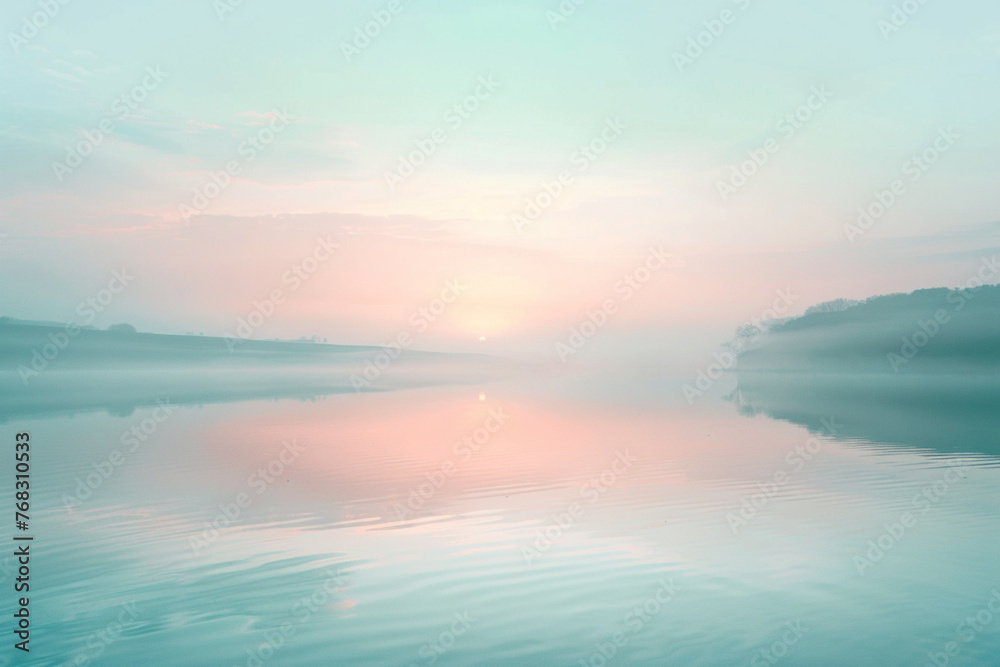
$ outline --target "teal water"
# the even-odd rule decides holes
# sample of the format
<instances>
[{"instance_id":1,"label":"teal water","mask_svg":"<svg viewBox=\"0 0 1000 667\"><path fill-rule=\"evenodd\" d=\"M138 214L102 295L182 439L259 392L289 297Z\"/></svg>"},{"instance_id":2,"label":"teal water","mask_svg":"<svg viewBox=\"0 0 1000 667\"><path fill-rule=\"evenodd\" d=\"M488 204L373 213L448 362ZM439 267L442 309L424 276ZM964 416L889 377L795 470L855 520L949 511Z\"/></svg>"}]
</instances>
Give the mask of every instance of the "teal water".
<instances>
[{"instance_id":1,"label":"teal water","mask_svg":"<svg viewBox=\"0 0 1000 667\"><path fill-rule=\"evenodd\" d=\"M907 424L925 417L923 408L895 407L883 423L843 402L812 406L814 421L799 404L787 414L761 397L762 409L707 396L690 407L675 382L658 379L543 381L529 381L337 395L311 401L280 399L136 409L128 415L97 412L12 418L0 426L4 439L28 430L33 443L32 637L30 659L14 655L8 631L3 659L33 665L742 665L1000 665L1000 478L995 403L942 418L916 442L907 442ZM0 559L3 587L12 586L12 558ZM5 617L12 618L11 596L3 596ZM11 506L10 485L3 485L2 502Z\"/></svg>"}]
</instances>

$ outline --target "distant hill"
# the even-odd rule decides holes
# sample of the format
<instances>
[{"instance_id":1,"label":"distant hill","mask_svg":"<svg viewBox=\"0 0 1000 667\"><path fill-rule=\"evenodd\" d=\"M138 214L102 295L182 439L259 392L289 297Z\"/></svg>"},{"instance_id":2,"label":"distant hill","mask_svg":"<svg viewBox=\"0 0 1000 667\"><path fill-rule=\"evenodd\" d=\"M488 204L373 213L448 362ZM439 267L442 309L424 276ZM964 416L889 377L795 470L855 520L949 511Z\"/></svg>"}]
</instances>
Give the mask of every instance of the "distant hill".
<instances>
[{"instance_id":1,"label":"distant hill","mask_svg":"<svg viewBox=\"0 0 1000 667\"><path fill-rule=\"evenodd\" d=\"M344 355L375 354L381 349L374 346L346 346L297 341L257 341L204 336L139 333L129 324L114 325L105 330L47 322L32 322L0 317L0 372L14 370L19 366L31 367L36 351L49 361L43 353L57 351L51 362L52 367L64 370L88 368L137 370L144 367L206 365L226 367L265 363L312 364L338 360Z\"/></svg>"},{"instance_id":2,"label":"distant hill","mask_svg":"<svg viewBox=\"0 0 1000 667\"><path fill-rule=\"evenodd\" d=\"M993 285L974 290L928 289L906 294L880 296L854 303L841 301L774 325L745 348L738 361L737 387L730 397L745 415L761 413L802 425L823 434L823 421L833 419L843 425L837 437L924 448L944 453L969 452L1000 456L1000 311L1000 286Z\"/></svg>"},{"instance_id":3,"label":"distant hill","mask_svg":"<svg viewBox=\"0 0 1000 667\"><path fill-rule=\"evenodd\" d=\"M114 325L107 330L45 322L29 322L0 317L0 423L19 416L65 414L98 409L125 415L137 407L168 399L174 404L199 404L259 398L313 398L329 394L365 391L380 391L433 384L478 383L492 379L502 372L503 360L483 355L434 353L406 349L371 346L332 345L310 341L272 341L238 340L206 336L139 333L129 325Z\"/></svg>"},{"instance_id":4,"label":"distant hill","mask_svg":"<svg viewBox=\"0 0 1000 667\"><path fill-rule=\"evenodd\" d=\"M739 359L739 371L794 371L840 373L996 373L1000 365L1000 285L989 285L974 290L926 289L910 293L874 297L861 302L840 301L810 309L805 315L778 323L745 347Z\"/></svg>"}]
</instances>

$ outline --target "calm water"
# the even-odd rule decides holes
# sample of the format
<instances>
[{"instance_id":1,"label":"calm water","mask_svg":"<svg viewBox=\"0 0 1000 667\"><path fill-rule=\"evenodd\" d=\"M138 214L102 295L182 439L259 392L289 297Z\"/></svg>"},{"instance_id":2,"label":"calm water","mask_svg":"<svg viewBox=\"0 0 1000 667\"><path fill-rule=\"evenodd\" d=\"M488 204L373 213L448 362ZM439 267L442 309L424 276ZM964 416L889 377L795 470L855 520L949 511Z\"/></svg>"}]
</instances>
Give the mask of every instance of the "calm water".
<instances>
[{"instance_id":1,"label":"calm water","mask_svg":"<svg viewBox=\"0 0 1000 667\"><path fill-rule=\"evenodd\" d=\"M22 429L32 432L35 494L31 664L182 665L867 665L1000 664L1000 603L1000 486L994 405L963 416L959 442L945 423L934 442L890 441L883 430L864 438L867 426L841 404L818 427L777 420L736 400L703 397L689 407L675 381L633 378L617 381L584 377L563 381L531 381L332 396L317 401L261 400L136 411L126 416L97 413L17 419L2 424L6 439ZM890 416L906 433L907 413L896 408ZM10 558L0 574L10 586ZM12 658L10 634L2 655Z\"/></svg>"}]
</instances>

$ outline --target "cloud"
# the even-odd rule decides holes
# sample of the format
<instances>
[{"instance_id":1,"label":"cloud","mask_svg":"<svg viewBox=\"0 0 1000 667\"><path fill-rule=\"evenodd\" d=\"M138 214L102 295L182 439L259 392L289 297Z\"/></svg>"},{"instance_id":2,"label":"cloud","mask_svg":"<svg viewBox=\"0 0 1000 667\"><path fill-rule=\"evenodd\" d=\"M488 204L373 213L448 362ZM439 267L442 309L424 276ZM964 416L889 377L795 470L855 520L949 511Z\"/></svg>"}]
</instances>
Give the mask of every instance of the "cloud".
<instances>
[{"instance_id":1,"label":"cloud","mask_svg":"<svg viewBox=\"0 0 1000 667\"><path fill-rule=\"evenodd\" d=\"M52 62L53 65L58 65L73 71L77 74L84 77L89 77L93 76L93 72L77 65L61 59L54 59Z\"/></svg>"},{"instance_id":2,"label":"cloud","mask_svg":"<svg viewBox=\"0 0 1000 667\"><path fill-rule=\"evenodd\" d=\"M42 68L40 71L44 74L63 80L79 84L83 84L82 80L66 72L61 72L47 68Z\"/></svg>"},{"instance_id":3,"label":"cloud","mask_svg":"<svg viewBox=\"0 0 1000 667\"><path fill-rule=\"evenodd\" d=\"M187 125L201 129L205 129L224 130L225 128L219 125L211 123L196 120L192 119L188 119L186 122Z\"/></svg>"}]
</instances>

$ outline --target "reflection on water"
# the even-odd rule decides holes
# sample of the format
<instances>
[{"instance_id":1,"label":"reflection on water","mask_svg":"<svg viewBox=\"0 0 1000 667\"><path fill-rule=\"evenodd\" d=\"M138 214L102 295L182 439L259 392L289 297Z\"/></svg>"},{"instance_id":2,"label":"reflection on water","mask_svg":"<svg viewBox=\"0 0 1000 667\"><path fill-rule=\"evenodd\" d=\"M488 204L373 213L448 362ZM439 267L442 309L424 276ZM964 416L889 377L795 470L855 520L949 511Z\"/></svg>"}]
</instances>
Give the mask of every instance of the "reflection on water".
<instances>
[{"instance_id":1,"label":"reflection on water","mask_svg":"<svg viewBox=\"0 0 1000 667\"><path fill-rule=\"evenodd\" d=\"M844 435L879 443L898 444L945 452L977 452L1000 456L1000 375L941 374L927 375L847 374L841 375L792 373L743 372L739 376L738 388L732 397L743 413L750 415L761 413L819 430L822 418L833 414L845 416Z\"/></svg>"},{"instance_id":2,"label":"reflection on water","mask_svg":"<svg viewBox=\"0 0 1000 667\"><path fill-rule=\"evenodd\" d=\"M332 395L308 401L281 399L140 410L126 416L86 413L7 425L33 433L37 515L33 586L33 664L178 665L765 665L923 665L953 641L961 652L951 664L990 664L1000 652L1000 616L976 630L958 625L987 606L1000 584L1000 474L987 415L972 423L964 404L941 404L937 412L902 402L882 411L895 430L885 432L869 410L844 398L809 408L805 397L746 390L750 406L786 421L745 414L722 402L689 408L678 390L657 392L654 380L639 395L606 397L607 387L587 392L582 381L542 383L531 381ZM820 417L834 420L834 433L824 432ZM948 433L949 447L931 440ZM8 558L0 575L12 577Z\"/></svg>"}]
</instances>

